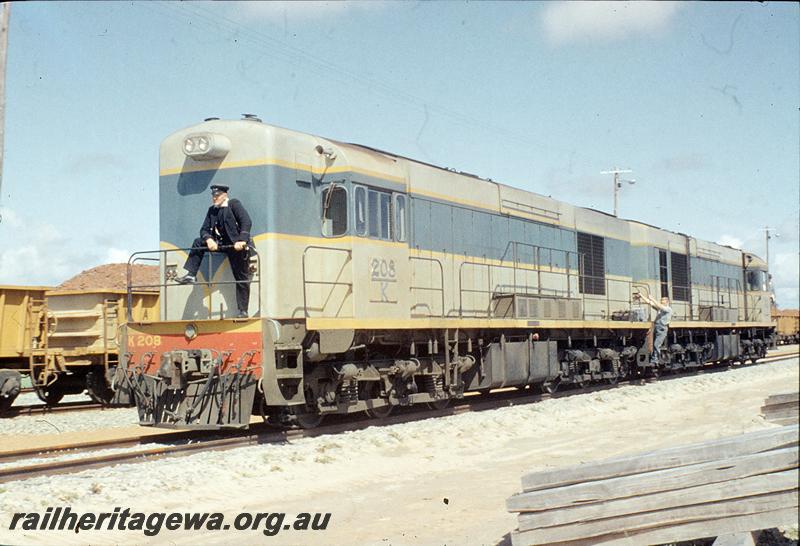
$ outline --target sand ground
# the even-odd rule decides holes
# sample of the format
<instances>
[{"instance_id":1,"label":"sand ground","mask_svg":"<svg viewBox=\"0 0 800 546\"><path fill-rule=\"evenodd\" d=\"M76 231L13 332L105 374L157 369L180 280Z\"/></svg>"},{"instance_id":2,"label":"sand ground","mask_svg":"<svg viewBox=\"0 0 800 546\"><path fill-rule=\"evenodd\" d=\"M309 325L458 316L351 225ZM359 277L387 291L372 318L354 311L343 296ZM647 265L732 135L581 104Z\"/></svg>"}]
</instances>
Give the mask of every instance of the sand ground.
<instances>
[{"instance_id":1,"label":"sand ground","mask_svg":"<svg viewBox=\"0 0 800 546\"><path fill-rule=\"evenodd\" d=\"M76 475L33 479L0 485L0 542L19 544L63 543L223 543L236 542L276 544L499 544L515 526L515 516L505 511L505 500L520 489L520 477L527 472L699 441L709 440L772 426L759 415L759 409L767 395L798 390L798 358L787 361L583 394L527 405L302 440L283 445L260 446L84 472ZM135 531L32 532L8 529L12 512L40 510L57 505L70 505L73 511L111 511L118 506L143 511L222 511L230 523L239 512L284 512L288 523L300 512L331 512L328 528L320 531L284 530L269 538L260 531L162 531L152 538Z\"/></svg>"}]
</instances>

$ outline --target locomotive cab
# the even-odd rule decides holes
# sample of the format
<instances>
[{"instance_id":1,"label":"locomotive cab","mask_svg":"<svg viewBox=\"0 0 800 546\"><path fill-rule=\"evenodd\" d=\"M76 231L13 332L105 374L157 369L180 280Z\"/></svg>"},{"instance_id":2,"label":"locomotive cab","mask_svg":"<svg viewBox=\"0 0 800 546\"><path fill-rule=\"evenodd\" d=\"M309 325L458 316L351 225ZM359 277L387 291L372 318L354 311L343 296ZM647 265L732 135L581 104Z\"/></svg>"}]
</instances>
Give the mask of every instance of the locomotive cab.
<instances>
[{"instance_id":1,"label":"locomotive cab","mask_svg":"<svg viewBox=\"0 0 800 546\"><path fill-rule=\"evenodd\" d=\"M310 318L344 320L379 315L387 319L409 318L408 288L400 280L410 278L407 237L408 207L404 179L394 160L356 147L274 127L250 116L238 121L210 120L167 136L160 148L160 250L133 254L130 264L158 261L161 274L161 317L157 323L130 322L127 327L128 375L117 382L139 401L141 423L163 426L247 426L254 400L273 414L284 413L287 407L307 404L302 371L308 347L306 321ZM234 317L236 281L224 252L206 252L194 283L186 285L176 283L208 207L210 185L228 185L230 198L238 198L250 214L252 243L249 317ZM316 348L346 350L353 342L352 329L318 338ZM355 236L363 243L352 245Z\"/></svg>"}]
</instances>

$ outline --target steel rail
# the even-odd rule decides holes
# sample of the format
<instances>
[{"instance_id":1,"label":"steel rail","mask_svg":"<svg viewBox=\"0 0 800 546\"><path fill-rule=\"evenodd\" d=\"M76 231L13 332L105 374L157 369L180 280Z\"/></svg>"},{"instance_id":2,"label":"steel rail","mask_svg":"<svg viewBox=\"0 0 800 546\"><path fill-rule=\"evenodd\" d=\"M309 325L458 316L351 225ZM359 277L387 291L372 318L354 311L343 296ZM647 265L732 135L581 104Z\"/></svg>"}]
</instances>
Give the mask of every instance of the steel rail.
<instances>
[{"instance_id":1,"label":"steel rail","mask_svg":"<svg viewBox=\"0 0 800 546\"><path fill-rule=\"evenodd\" d=\"M12 406L1 415L0 419L16 417L16 416L33 415L82 411L96 409L114 409L99 403L88 401L78 401L72 402L61 403L58 405L50 406L43 404Z\"/></svg>"}]
</instances>

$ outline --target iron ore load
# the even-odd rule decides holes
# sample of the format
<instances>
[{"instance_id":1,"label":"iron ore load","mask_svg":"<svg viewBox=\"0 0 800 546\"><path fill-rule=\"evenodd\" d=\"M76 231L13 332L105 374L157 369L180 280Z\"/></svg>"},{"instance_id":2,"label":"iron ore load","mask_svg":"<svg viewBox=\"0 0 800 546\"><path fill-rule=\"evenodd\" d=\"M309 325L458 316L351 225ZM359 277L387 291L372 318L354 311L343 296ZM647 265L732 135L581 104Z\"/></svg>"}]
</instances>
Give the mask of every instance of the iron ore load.
<instances>
[{"instance_id":1,"label":"iron ore load","mask_svg":"<svg viewBox=\"0 0 800 546\"><path fill-rule=\"evenodd\" d=\"M160 264L160 321L130 320L124 329L127 376L116 380L136 399L141 424L169 427L246 427L255 413L276 424L316 425L327 414L363 412L376 417L387 416L394 407L421 404L440 407L468 392L527 385L551 391L561 386L616 381L721 362L736 363L763 357L772 332L766 263L756 255L634 221L625 220L463 173L441 168L364 146L344 143L265 124L252 115L240 120L211 119L168 136L160 148L160 250L133 254L131 265L151 260ZM209 204L210 185L229 185L231 195L246 205L252 219L250 318L235 318L235 282L224 253L207 253L195 284L175 284ZM651 364L651 311L637 295L670 298L673 315L665 348L656 364Z\"/></svg>"}]
</instances>

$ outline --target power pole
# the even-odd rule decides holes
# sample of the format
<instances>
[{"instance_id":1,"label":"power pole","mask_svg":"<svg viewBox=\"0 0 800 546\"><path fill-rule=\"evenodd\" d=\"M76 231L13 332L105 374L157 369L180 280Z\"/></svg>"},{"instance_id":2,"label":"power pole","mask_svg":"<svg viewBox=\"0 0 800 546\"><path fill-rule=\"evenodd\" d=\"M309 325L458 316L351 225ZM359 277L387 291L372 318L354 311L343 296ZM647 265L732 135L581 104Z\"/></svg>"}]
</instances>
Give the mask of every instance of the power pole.
<instances>
[{"instance_id":1,"label":"power pole","mask_svg":"<svg viewBox=\"0 0 800 546\"><path fill-rule=\"evenodd\" d=\"M767 270L769 270L769 242L772 237L769 232L777 232L775 228L771 228L768 226L764 226L766 227L762 229L765 233L765 259L767 266ZM774 237L779 237L780 235L778 233L774 233Z\"/></svg>"},{"instance_id":2,"label":"power pole","mask_svg":"<svg viewBox=\"0 0 800 546\"><path fill-rule=\"evenodd\" d=\"M0 204L2 200L3 163L4 157L4 139L5 117L5 94L6 66L8 39L8 34L10 11L10 3L3 1L0 5ZM2 221L2 215L0 212L0 224Z\"/></svg>"},{"instance_id":3,"label":"power pole","mask_svg":"<svg viewBox=\"0 0 800 546\"><path fill-rule=\"evenodd\" d=\"M628 173L632 173L632 170L615 168L615 169L605 171L601 171L601 174L613 174L613 214L616 218L618 215L618 192L622 185L622 182L626 182L632 185L637 181L633 180L619 180L619 174Z\"/></svg>"}]
</instances>

